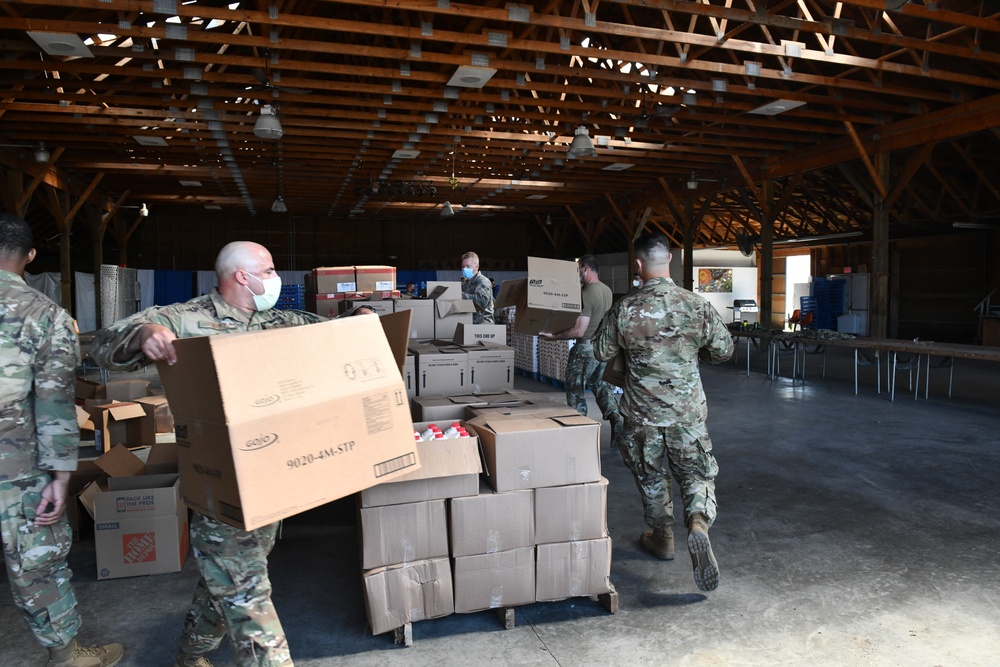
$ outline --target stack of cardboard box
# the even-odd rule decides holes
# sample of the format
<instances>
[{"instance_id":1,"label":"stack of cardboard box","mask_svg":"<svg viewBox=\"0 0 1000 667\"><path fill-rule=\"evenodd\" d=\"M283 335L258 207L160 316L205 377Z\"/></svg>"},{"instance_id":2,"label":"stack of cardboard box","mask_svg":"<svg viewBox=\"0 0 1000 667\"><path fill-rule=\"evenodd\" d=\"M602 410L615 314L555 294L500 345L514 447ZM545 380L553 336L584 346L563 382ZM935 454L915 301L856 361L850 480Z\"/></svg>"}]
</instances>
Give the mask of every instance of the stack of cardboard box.
<instances>
[{"instance_id":1,"label":"stack of cardboard box","mask_svg":"<svg viewBox=\"0 0 1000 667\"><path fill-rule=\"evenodd\" d=\"M367 300L378 301L399 297L400 293L396 288L396 267L376 265L359 266L316 267L307 277L306 292L306 307L309 311L328 317L334 317L343 312L343 301L354 300ZM392 312L391 303L381 306L383 312Z\"/></svg>"}]
</instances>

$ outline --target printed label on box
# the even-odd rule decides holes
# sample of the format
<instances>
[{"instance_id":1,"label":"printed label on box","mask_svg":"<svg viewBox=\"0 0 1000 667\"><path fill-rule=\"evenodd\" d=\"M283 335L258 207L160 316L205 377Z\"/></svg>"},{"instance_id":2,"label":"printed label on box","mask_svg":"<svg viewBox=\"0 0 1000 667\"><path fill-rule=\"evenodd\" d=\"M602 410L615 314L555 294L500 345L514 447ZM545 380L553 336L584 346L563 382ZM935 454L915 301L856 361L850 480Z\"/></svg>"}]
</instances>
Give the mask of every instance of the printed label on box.
<instances>
[{"instance_id":1,"label":"printed label on box","mask_svg":"<svg viewBox=\"0 0 1000 667\"><path fill-rule=\"evenodd\" d=\"M355 292L357 289L357 282L337 282L337 292Z\"/></svg>"},{"instance_id":2,"label":"printed label on box","mask_svg":"<svg viewBox=\"0 0 1000 667\"><path fill-rule=\"evenodd\" d=\"M389 280L385 281L375 281L375 291L393 291L395 286L393 281Z\"/></svg>"},{"instance_id":3,"label":"printed label on box","mask_svg":"<svg viewBox=\"0 0 1000 667\"><path fill-rule=\"evenodd\" d=\"M122 535L123 559L123 563L130 564L156 561L156 546L155 533L151 532L143 532L145 533L125 534Z\"/></svg>"}]
</instances>

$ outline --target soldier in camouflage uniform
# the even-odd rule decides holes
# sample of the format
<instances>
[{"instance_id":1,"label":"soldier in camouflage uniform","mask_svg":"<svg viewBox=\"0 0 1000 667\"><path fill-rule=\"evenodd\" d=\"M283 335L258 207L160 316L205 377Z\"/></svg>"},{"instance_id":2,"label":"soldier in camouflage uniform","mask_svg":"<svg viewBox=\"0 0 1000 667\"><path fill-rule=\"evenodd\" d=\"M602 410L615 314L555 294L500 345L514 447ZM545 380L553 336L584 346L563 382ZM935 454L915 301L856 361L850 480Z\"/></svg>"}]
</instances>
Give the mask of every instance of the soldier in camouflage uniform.
<instances>
[{"instance_id":1,"label":"soldier in camouflage uniform","mask_svg":"<svg viewBox=\"0 0 1000 667\"><path fill-rule=\"evenodd\" d=\"M64 512L70 497L67 489L71 472L77 468L79 437L74 401L74 378L79 355L75 324L69 314L46 296L27 286L22 277L26 265L35 258L31 229L20 217L0 212L0 528L9 581L16 604L38 642L49 650L49 667L108 667L119 663L124 652L120 644L97 647L78 647L75 639L81 624L66 558L72 543L71 528Z\"/></svg>"},{"instance_id":2,"label":"soldier in camouflage uniform","mask_svg":"<svg viewBox=\"0 0 1000 667\"><path fill-rule=\"evenodd\" d=\"M239 666L284 667L293 665L285 635L271 599L271 588L266 563L279 527L279 522L251 531L240 530L194 510L190 528L191 545L201 576L184 624L176 667L211 667L205 654L217 648L227 631L233 645L234 662ZM109 369L132 370L154 361L177 362L173 341L178 338L262 330L315 323L326 318L302 311L272 309L280 291L280 279L275 271L270 253L263 246L249 242L231 242L220 251L215 267L220 285L216 291L181 304L147 309L97 333L92 352L98 363Z\"/></svg>"},{"instance_id":3,"label":"soldier in camouflage uniform","mask_svg":"<svg viewBox=\"0 0 1000 667\"><path fill-rule=\"evenodd\" d=\"M589 254L578 258L578 264L582 289L582 309L573 326L558 333L540 332L539 338L545 340L575 340L567 362L565 384L567 404L582 414L587 416L588 408L585 393L588 388L592 391L604 419L611 422L613 433L621 426L621 417L618 411L618 403L612 387L602 379L607 363L595 358L591 338L613 301L612 290L599 279L597 258Z\"/></svg>"},{"instance_id":4,"label":"soldier in camouflage uniform","mask_svg":"<svg viewBox=\"0 0 1000 667\"><path fill-rule=\"evenodd\" d=\"M669 242L662 234L647 234L635 242L637 272L644 285L612 307L593 339L595 357L607 361L623 350L626 357L626 383L620 409L625 422L615 441L636 481L644 507L645 519L651 530L642 533L639 544L659 558L673 559L673 502L668 469L680 486L688 532L687 544L694 569L695 582L702 591L715 590L719 580L718 566L707 533L716 516L715 480L718 470L706 426L707 406L699 371L699 359L716 364L732 357L733 339L720 315L704 298L676 286L669 276Z\"/></svg>"},{"instance_id":5,"label":"soldier in camouflage uniform","mask_svg":"<svg viewBox=\"0 0 1000 667\"><path fill-rule=\"evenodd\" d=\"M462 298L474 302L477 311L473 314L473 324L494 324L494 299L492 282L479 271L479 256L473 252L467 252L461 257L462 275Z\"/></svg>"}]
</instances>

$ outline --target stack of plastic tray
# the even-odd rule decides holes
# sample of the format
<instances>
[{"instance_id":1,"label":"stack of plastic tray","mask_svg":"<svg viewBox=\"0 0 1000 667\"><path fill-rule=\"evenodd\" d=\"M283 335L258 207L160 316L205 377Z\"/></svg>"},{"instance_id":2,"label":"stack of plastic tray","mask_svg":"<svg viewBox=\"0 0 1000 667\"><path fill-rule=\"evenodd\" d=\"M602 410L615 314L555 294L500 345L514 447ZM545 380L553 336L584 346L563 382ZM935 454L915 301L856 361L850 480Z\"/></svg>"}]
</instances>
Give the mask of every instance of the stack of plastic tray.
<instances>
[{"instance_id":1,"label":"stack of plastic tray","mask_svg":"<svg viewBox=\"0 0 1000 667\"><path fill-rule=\"evenodd\" d=\"M290 309L305 310L305 286L300 284L292 284L290 285L282 285L280 294L278 300L275 305L275 308L282 309Z\"/></svg>"},{"instance_id":2,"label":"stack of plastic tray","mask_svg":"<svg viewBox=\"0 0 1000 667\"><path fill-rule=\"evenodd\" d=\"M846 312L845 293L846 281L814 277L812 285L812 297L814 301L814 327L818 329L836 330L838 317Z\"/></svg>"}]
</instances>

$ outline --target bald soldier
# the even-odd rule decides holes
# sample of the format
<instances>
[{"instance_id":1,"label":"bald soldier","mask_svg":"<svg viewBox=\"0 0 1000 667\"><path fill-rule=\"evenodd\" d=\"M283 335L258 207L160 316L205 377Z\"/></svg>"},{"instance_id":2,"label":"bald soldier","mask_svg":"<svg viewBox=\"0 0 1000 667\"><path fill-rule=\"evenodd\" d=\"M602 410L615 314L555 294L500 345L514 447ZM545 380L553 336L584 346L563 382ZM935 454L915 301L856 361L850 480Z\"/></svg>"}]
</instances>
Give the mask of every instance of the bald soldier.
<instances>
[{"instance_id":1,"label":"bald soldier","mask_svg":"<svg viewBox=\"0 0 1000 667\"><path fill-rule=\"evenodd\" d=\"M243 531L194 510L190 526L190 540L201 577L184 623L176 667L212 667L206 654L218 647L227 631L233 646L233 660L240 667L288 667L293 665L282 626L273 604L266 560L275 542L279 522L251 531ZM216 291L180 304L150 308L100 331L94 340L93 356L103 367L114 370L132 370L158 360L173 365L178 361L173 343L178 338L235 333L311 324L326 319L318 315L301 311L273 309L282 288L269 251L263 245L239 240L225 246L217 256L215 268L219 284Z\"/></svg>"}]
</instances>

